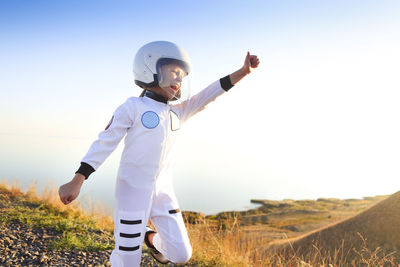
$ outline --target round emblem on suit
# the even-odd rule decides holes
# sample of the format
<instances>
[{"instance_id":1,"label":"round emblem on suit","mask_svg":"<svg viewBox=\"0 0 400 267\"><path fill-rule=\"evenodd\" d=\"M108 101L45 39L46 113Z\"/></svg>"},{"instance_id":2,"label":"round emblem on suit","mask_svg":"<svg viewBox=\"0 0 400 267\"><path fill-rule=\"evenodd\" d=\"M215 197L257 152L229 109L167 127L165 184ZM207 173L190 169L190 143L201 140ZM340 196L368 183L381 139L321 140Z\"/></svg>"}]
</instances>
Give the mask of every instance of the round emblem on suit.
<instances>
[{"instance_id":1,"label":"round emblem on suit","mask_svg":"<svg viewBox=\"0 0 400 267\"><path fill-rule=\"evenodd\" d=\"M151 111L147 111L144 113L143 114L141 118L141 121L144 127L149 128L147 129L152 129L158 126L159 122L160 121L158 116L155 112Z\"/></svg>"}]
</instances>

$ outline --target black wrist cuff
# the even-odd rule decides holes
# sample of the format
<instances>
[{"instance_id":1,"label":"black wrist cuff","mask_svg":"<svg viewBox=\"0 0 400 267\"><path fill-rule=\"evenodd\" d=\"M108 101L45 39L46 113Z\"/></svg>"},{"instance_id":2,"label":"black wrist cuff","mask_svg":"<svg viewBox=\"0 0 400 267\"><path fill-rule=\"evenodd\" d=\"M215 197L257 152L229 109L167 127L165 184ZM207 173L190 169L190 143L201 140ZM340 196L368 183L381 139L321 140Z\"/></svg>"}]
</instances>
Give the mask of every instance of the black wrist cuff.
<instances>
[{"instance_id":1,"label":"black wrist cuff","mask_svg":"<svg viewBox=\"0 0 400 267\"><path fill-rule=\"evenodd\" d=\"M84 177L85 175L85 181L90 175L90 174L94 172L96 170L93 167L88 164L84 162L81 162L81 166L79 168L75 173L79 173L83 175Z\"/></svg>"},{"instance_id":2,"label":"black wrist cuff","mask_svg":"<svg viewBox=\"0 0 400 267\"><path fill-rule=\"evenodd\" d=\"M223 90L228 91L230 89L234 86L231 82L230 75L228 75L220 79L220 83Z\"/></svg>"}]
</instances>

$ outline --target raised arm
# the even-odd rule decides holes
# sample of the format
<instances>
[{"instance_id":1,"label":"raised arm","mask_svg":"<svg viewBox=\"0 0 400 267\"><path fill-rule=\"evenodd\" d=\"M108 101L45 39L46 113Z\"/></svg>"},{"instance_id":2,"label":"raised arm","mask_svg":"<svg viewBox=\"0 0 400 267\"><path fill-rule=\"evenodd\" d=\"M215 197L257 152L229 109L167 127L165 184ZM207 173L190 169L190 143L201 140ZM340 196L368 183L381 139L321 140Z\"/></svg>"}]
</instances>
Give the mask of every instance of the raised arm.
<instances>
[{"instance_id":1,"label":"raised arm","mask_svg":"<svg viewBox=\"0 0 400 267\"><path fill-rule=\"evenodd\" d=\"M243 67L233 73L229 75L232 85L234 85L238 83L242 78L251 73L252 69L257 68L260 62L258 57L255 55L250 55L250 52L247 52Z\"/></svg>"},{"instance_id":2,"label":"raised arm","mask_svg":"<svg viewBox=\"0 0 400 267\"><path fill-rule=\"evenodd\" d=\"M220 95L229 90L236 84L244 77L250 73L251 73L252 69L257 68L260 62L257 56L251 54L247 52L243 66L239 69L231 74L226 76L215 82L211 84L207 87L186 101L180 104L173 106L173 109L176 110L179 115L180 120L183 122L198 112L204 109L205 106L216 99Z\"/></svg>"}]
</instances>

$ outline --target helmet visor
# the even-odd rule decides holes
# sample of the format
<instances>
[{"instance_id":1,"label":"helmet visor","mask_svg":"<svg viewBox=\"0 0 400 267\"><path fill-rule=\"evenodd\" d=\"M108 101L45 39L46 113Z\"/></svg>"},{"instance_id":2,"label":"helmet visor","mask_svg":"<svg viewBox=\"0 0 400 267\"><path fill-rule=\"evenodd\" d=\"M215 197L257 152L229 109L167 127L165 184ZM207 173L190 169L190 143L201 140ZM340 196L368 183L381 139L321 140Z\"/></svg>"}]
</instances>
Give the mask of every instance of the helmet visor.
<instances>
[{"instance_id":1,"label":"helmet visor","mask_svg":"<svg viewBox=\"0 0 400 267\"><path fill-rule=\"evenodd\" d=\"M180 60L165 58L159 60L157 64L157 74L160 87L168 97L169 101L183 101L189 98L190 94L189 77L188 79L189 70L190 72L188 65L184 62Z\"/></svg>"}]
</instances>

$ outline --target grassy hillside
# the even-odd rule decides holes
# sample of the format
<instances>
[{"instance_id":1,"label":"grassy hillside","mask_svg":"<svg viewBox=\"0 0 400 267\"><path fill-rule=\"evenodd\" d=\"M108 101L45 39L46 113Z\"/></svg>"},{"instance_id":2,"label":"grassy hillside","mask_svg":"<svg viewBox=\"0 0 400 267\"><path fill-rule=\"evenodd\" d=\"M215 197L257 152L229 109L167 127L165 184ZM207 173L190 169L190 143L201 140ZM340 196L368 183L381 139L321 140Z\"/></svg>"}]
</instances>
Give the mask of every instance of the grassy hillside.
<instances>
[{"instance_id":1,"label":"grassy hillside","mask_svg":"<svg viewBox=\"0 0 400 267\"><path fill-rule=\"evenodd\" d=\"M391 264L397 261L394 254L390 254L391 249L398 249L398 233L392 234L398 222L398 216L387 217L399 208L397 200L400 196L397 194L387 199L383 196L347 200L333 199L268 201L270 200L252 200L262 206L258 208L241 212L224 212L210 216L192 212L183 212L193 248L193 257L186 266L306 266L317 265L348 266L350 257L345 254L334 253L340 243L340 236L335 240L333 232L318 231L317 228L330 229L331 224L340 225L338 233L357 231L367 235L367 241L354 234L344 237L349 244L357 244L360 253L355 255L354 266L363 261L367 263L384 262ZM17 186L3 185L0 189L0 249L4 252L0 257L0 265L8 266L29 265L80 266L84 265L109 266L108 258L114 245L112 232L113 224L111 217L99 214L99 207L93 207L91 212L84 211L76 204L65 206L59 201L57 190L48 190L39 196L33 186L24 194ZM319 243L313 245L311 250L301 254L301 249L309 243L315 233L319 233ZM276 242L289 240L296 238L285 252L276 250ZM144 249L142 266L158 266ZM374 250L379 246L385 249L378 251ZM340 223L343 219L347 224ZM379 234L373 234L380 230Z\"/></svg>"},{"instance_id":2,"label":"grassy hillside","mask_svg":"<svg viewBox=\"0 0 400 267\"><path fill-rule=\"evenodd\" d=\"M3 183L0 187L0 266L110 266L109 257L114 245L113 232L113 223L110 217L99 213L99 207L94 207L92 212L83 211L77 204L65 206L59 201L57 190L47 190L41 195L37 194L33 185L27 192L22 192L17 186L13 186ZM157 266L145 247L142 259L142 266Z\"/></svg>"},{"instance_id":3,"label":"grassy hillside","mask_svg":"<svg viewBox=\"0 0 400 267\"><path fill-rule=\"evenodd\" d=\"M378 202L387 196L377 196L373 197L367 197L363 199L348 199L322 198L315 200L292 200L288 199L280 201L262 200L253 200L250 202L262 205L255 209L239 212L223 212L213 216L208 216L209 219L216 219L222 228L232 223L233 217L240 225L242 230L248 232L249 235L255 235L262 236L267 240L271 241L279 239L286 239L302 235L305 233L353 216Z\"/></svg>"},{"instance_id":4,"label":"grassy hillside","mask_svg":"<svg viewBox=\"0 0 400 267\"><path fill-rule=\"evenodd\" d=\"M381 266L384 262L389 263L400 264L400 257L398 251L400 251L400 191L381 201L377 204L355 216L336 224L317 230L295 239L289 240L291 244L286 244L286 248L289 252L296 251L297 255L302 255L306 257L314 252L316 246L323 255L337 251L343 254L344 261L349 262L356 261L360 259L368 260L374 262L373 266Z\"/></svg>"},{"instance_id":5,"label":"grassy hillside","mask_svg":"<svg viewBox=\"0 0 400 267\"><path fill-rule=\"evenodd\" d=\"M33 186L27 193L22 193L18 187L0 185L0 224L1 228L0 235L0 248L2 256L0 260L0 265L5 266L49 265L66 266L78 266L84 263L99 266L107 266L109 251L113 246L113 240L110 225L110 220L105 217L91 215L84 212L76 206L64 207L55 199L55 192L46 191L41 198L36 193Z\"/></svg>"},{"instance_id":6,"label":"grassy hillside","mask_svg":"<svg viewBox=\"0 0 400 267\"><path fill-rule=\"evenodd\" d=\"M379 243L363 239L362 235L357 235L345 241L355 245L354 257L349 257L346 248L333 246L325 247L314 242L308 244L310 249L305 253L301 253L302 244L295 248L288 241L304 236L311 232L316 232L327 227L350 219L366 210L375 209L371 207L384 200L389 196L376 196L359 199L346 199L322 198L315 200L285 200L281 201L259 200L251 201L261 205L259 208L240 212L225 212L199 219L197 225L188 225L192 243L196 252L195 257L212 266L318 266L331 264L331 266L359 266L363 265L370 266L396 266L398 256L391 250L382 250ZM383 214L372 214L376 221L381 221ZM283 243L286 250L277 250L277 243L281 249ZM388 235L394 229L389 229ZM380 205L376 209L382 210ZM358 229L356 224L353 229Z\"/></svg>"}]
</instances>

